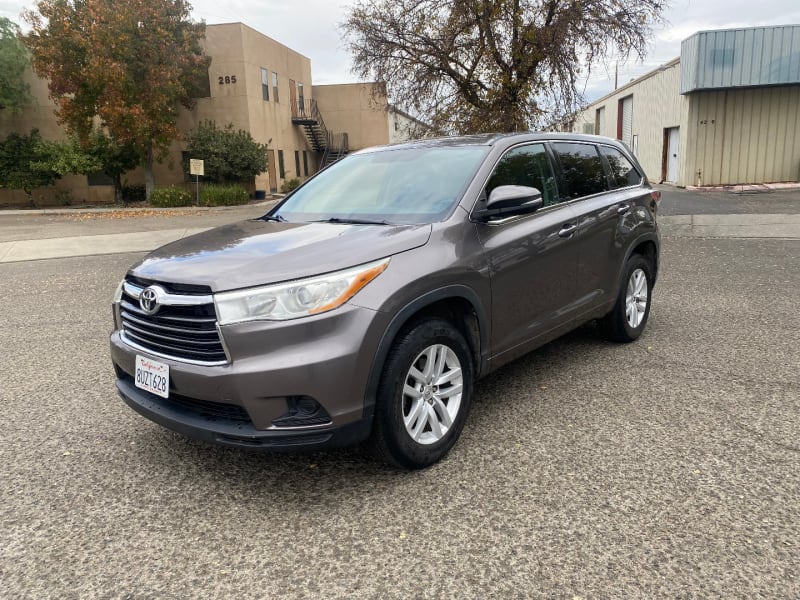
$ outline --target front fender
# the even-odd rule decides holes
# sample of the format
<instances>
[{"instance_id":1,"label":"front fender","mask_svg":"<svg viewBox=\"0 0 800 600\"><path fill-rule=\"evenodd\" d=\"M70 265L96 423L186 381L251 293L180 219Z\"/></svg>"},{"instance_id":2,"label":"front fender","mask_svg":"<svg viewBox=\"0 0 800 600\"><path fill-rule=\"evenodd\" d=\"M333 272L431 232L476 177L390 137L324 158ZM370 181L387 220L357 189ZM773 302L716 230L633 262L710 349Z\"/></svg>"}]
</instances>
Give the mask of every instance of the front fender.
<instances>
[{"instance_id":1,"label":"front fender","mask_svg":"<svg viewBox=\"0 0 800 600\"><path fill-rule=\"evenodd\" d=\"M471 305L478 322L479 342L480 346L478 350L479 363L476 367L476 378L484 371L488 360L490 323L477 293L471 287L455 284L439 288L417 297L408 303L399 311L394 316L387 327L380 341L372 363L366 389L364 401L364 417L370 417L374 414L377 392L386 359L394 341L404 326L418 313L435 303L452 298L457 298L465 300Z\"/></svg>"}]
</instances>

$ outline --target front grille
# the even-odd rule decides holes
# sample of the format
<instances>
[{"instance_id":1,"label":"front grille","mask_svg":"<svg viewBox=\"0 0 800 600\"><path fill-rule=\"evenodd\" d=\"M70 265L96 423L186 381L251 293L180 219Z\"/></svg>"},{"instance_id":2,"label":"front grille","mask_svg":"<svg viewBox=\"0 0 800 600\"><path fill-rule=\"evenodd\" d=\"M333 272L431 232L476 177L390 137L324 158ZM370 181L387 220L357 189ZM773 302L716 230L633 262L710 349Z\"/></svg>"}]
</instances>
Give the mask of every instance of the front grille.
<instances>
[{"instance_id":1,"label":"front grille","mask_svg":"<svg viewBox=\"0 0 800 600\"><path fill-rule=\"evenodd\" d=\"M177 303L161 304L157 314L149 315L141 308L136 294L150 282L128 280L129 286L124 287L120 305L120 314L124 336L128 342L137 345L158 355L179 360L216 364L228 362L216 325L217 319L213 302L201 304L179 304L182 297L188 300L193 296L208 295L196 293L184 293L171 296ZM167 288L164 284L156 283L163 288Z\"/></svg>"}]
</instances>

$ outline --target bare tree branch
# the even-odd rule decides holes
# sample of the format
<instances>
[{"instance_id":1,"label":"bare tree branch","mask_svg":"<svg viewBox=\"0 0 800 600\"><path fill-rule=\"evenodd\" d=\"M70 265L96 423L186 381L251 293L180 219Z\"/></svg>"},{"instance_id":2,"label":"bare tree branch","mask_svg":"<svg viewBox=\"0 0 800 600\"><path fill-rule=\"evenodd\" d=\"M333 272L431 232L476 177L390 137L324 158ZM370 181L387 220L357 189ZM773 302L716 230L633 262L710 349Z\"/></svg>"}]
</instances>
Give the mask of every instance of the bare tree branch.
<instances>
[{"instance_id":1,"label":"bare tree branch","mask_svg":"<svg viewBox=\"0 0 800 600\"><path fill-rule=\"evenodd\" d=\"M578 107L583 98L577 86L593 63L614 51L621 56L644 56L652 26L657 23L669 0L361 0L351 9L342 27L353 58L353 69L357 76L385 81L391 98L431 125L434 131L447 132L510 131L535 128Z\"/></svg>"}]
</instances>

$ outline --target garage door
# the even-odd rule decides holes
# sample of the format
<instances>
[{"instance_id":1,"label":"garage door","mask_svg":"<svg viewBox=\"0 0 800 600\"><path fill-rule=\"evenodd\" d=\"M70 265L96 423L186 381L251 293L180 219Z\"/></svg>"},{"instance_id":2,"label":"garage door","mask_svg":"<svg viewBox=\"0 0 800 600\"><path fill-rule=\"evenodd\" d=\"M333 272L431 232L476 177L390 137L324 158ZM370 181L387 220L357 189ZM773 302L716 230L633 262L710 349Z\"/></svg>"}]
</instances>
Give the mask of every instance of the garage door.
<instances>
[{"instance_id":1,"label":"garage door","mask_svg":"<svg viewBox=\"0 0 800 600\"><path fill-rule=\"evenodd\" d=\"M621 140L630 147L632 147L632 122L633 100L632 95L622 99L621 120L622 124L621 131Z\"/></svg>"}]
</instances>

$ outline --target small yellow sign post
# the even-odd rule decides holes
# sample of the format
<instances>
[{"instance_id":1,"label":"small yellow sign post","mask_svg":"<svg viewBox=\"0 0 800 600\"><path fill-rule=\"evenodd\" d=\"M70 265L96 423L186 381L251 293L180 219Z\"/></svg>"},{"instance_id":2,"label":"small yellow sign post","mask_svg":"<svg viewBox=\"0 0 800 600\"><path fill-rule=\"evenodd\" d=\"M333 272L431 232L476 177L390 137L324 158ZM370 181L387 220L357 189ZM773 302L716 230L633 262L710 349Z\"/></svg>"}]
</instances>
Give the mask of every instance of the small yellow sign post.
<instances>
[{"instance_id":1,"label":"small yellow sign post","mask_svg":"<svg viewBox=\"0 0 800 600\"><path fill-rule=\"evenodd\" d=\"M199 177L204 175L204 161L201 159L190 159L190 175L196 175L196 202L199 207Z\"/></svg>"}]
</instances>

